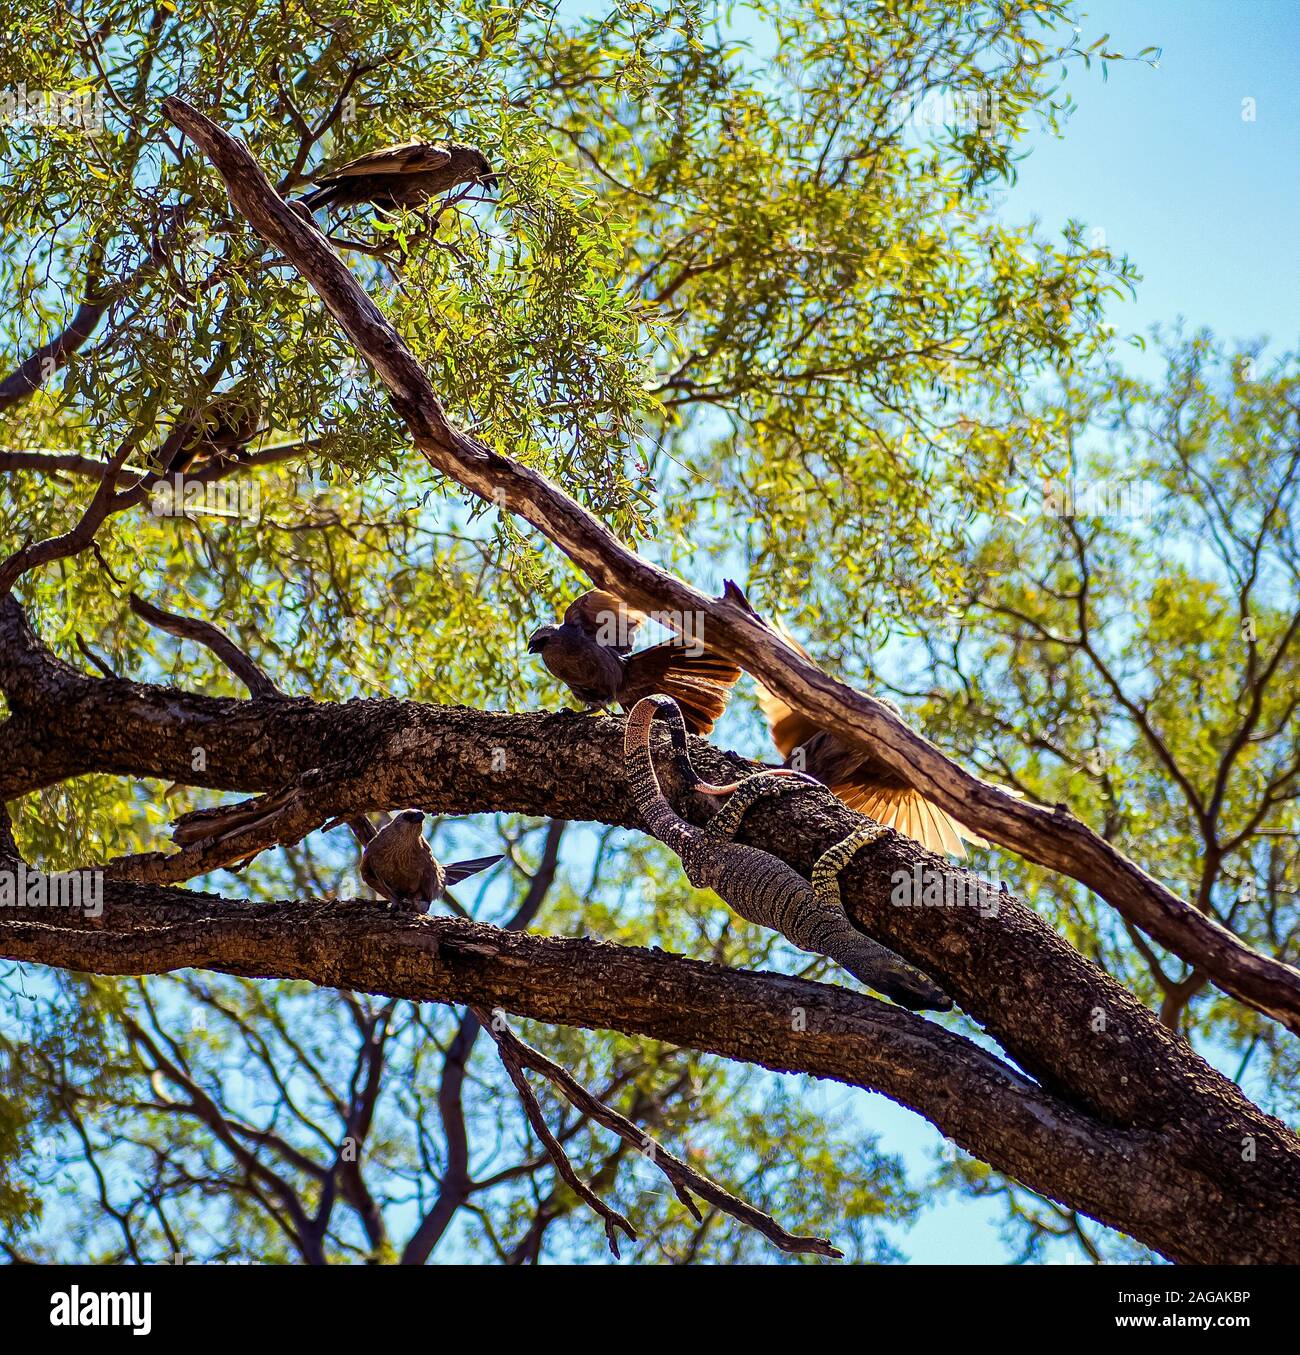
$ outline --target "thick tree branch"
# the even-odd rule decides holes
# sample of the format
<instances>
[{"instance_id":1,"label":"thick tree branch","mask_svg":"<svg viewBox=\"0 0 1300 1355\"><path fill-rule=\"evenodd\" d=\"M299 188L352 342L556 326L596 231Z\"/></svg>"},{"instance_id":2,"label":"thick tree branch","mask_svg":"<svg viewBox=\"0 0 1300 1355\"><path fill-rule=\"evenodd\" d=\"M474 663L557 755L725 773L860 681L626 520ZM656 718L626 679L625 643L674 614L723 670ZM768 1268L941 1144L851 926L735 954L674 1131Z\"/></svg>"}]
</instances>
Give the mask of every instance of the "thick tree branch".
<instances>
[{"instance_id":1,"label":"thick tree branch","mask_svg":"<svg viewBox=\"0 0 1300 1355\"><path fill-rule=\"evenodd\" d=\"M643 610L693 620L694 630L714 649L756 675L777 694L837 734L869 745L913 784L963 822L1039 864L1071 875L1111 903L1122 915L1237 997L1300 1032L1300 971L1252 950L1216 921L1196 911L1074 817L1021 801L963 770L879 702L829 678L733 597L711 598L636 556L576 501L538 474L452 426L428 378L399 336L316 228L277 195L246 146L178 97L163 100L163 113L202 149L223 179L233 205L300 272L384 383L416 443L433 467L499 508L519 515L542 532L594 580Z\"/></svg>"},{"instance_id":2,"label":"thick tree branch","mask_svg":"<svg viewBox=\"0 0 1300 1355\"><path fill-rule=\"evenodd\" d=\"M1223 1146L1223 1162L1207 1167L1200 1144L1179 1118L1157 1128L1121 1128L1092 1117L1022 1077L970 1042L902 1009L836 988L767 973L736 971L667 954L578 939L541 938L450 918L397 918L365 903L247 903L136 886L109 886L102 918L51 925L28 914L0 916L0 954L85 972L145 974L197 967L249 977L279 977L415 1000L497 1007L537 1021L638 1034L784 1072L801 1072L881 1092L924 1115L961 1146L1030 1188L1124 1231L1177 1260L1220 1261L1300 1261L1300 1211L1295 1208L1296 1154L1281 1164L1262 1143L1253 1173L1240 1172L1242 1124Z\"/></svg>"},{"instance_id":3,"label":"thick tree branch","mask_svg":"<svg viewBox=\"0 0 1300 1355\"><path fill-rule=\"evenodd\" d=\"M576 715L507 715L383 700L335 705L288 699L272 702L219 700L78 673L43 650L12 600L0 605L0 681L28 738L38 726L43 744L32 767L0 767L5 798L44 783L46 766L57 763L69 775L95 771L206 782L227 789L282 785L330 760L350 813L416 804L440 813L508 811L629 825L637 821L624 776L621 722ZM1181 1123L1186 1147L1195 1139L1201 1165L1218 1176L1269 1182L1278 1200L1300 1198L1289 1162L1300 1147L1291 1132L1260 1111L1122 988L1085 961L1040 918L1009 895L981 894L993 907L902 907L890 902L898 879L920 869L953 886L977 886L977 879L892 833L854 862L844 877L844 903L863 929L930 974L1035 1078L1081 1109L1111 1123L1154 1131ZM861 821L826 792L814 789L774 806L757 806L742 825L741 839L777 853L807 875L817 857ZM701 774L717 783L734 779L750 765L696 740L691 754ZM703 823L715 806L697 803L666 775L667 788L682 812ZM1248 1167L1239 1156L1246 1135L1262 1146ZM205 749L205 773L191 770L195 747ZM39 722L28 713L33 701L42 707Z\"/></svg>"}]
</instances>

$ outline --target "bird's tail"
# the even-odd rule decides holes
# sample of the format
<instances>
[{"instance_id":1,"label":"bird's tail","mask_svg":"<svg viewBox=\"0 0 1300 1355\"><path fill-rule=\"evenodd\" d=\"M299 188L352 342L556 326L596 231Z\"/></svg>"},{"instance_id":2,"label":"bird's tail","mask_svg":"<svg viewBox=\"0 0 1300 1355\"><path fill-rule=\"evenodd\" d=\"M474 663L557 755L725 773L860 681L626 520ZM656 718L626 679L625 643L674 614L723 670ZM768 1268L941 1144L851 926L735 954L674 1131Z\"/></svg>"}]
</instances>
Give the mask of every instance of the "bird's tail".
<instances>
[{"instance_id":1,"label":"bird's tail","mask_svg":"<svg viewBox=\"0 0 1300 1355\"><path fill-rule=\"evenodd\" d=\"M445 867L444 887L449 887L458 883L474 874L486 869L503 859L503 854L495 854L482 858L478 858L454 863Z\"/></svg>"},{"instance_id":2,"label":"bird's tail","mask_svg":"<svg viewBox=\"0 0 1300 1355\"><path fill-rule=\"evenodd\" d=\"M689 731L699 735L707 735L725 709L741 671L735 664L707 650L689 648L678 638L633 654L626 663L626 679L619 699L624 709L631 709L641 698L653 694L669 695L678 703Z\"/></svg>"}]
</instances>

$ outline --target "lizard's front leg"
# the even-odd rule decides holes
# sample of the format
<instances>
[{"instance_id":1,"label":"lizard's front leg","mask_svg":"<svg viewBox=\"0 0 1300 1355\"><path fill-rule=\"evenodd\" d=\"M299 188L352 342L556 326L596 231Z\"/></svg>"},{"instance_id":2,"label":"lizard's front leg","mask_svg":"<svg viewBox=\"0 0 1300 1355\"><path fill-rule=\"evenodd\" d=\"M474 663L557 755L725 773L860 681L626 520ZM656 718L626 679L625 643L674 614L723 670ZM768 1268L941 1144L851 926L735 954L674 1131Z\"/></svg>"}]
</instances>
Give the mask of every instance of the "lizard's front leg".
<instances>
[{"instance_id":1,"label":"lizard's front leg","mask_svg":"<svg viewBox=\"0 0 1300 1355\"><path fill-rule=\"evenodd\" d=\"M851 932L839 932L836 949L827 948L826 952L863 982L906 1006L918 1010L951 1008L953 1001L926 976L887 948L853 927ZM812 886L815 896L820 903L841 913L850 928L852 924L843 907L839 876L860 849L877 841L891 830L868 820L820 856L812 869Z\"/></svg>"},{"instance_id":2,"label":"lizard's front leg","mask_svg":"<svg viewBox=\"0 0 1300 1355\"><path fill-rule=\"evenodd\" d=\"M728 840L734 838L746 813L759 799L810 788L824 789L820 783L805 774L782 771L760 771L741 781L721 808L705 825L704 831L713 837ZM698 789L707 790L702 784Z\"/></svg>"}]
</instances>

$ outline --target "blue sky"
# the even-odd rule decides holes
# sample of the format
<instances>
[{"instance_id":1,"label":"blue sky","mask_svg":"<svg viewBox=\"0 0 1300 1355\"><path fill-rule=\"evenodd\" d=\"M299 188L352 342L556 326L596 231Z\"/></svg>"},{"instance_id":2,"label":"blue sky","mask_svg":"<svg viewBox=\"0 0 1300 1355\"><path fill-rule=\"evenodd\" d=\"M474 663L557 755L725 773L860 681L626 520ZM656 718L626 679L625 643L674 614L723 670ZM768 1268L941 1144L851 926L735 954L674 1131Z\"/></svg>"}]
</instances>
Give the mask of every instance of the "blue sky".
<instances>
[{"instance_id":1,"label":"blue sky","mask_svg":"<svg viewBox=\"0 0 1300 1355\"><path fill-rule=\"evenodd\" d=\"M1142 63L1110 63L1106 84L1097 70L1072 69L1067 85L1079 106L1061 138L1034 137L1003 211L1010 220L1039 216L1045 229L1054 230L1072 215L1104 230L1109 247L1129 253L1144 277L1136 301L1114 307L1114 319L1124 332L1172 322L1181 315L1192 325L1207 324L1230 340L1269 335L1281 349L1296 347L1300 282L1300 86L1295 68L1300 51L1300 5L1291 0L1099 0L1080 11L1084 45L1109 32L1109 47L1131 54L1153 44L1164 48L1156 70ZM1255 121L1243 120L1243 99L1255 99Z\"/></svg>"}]
</instances>

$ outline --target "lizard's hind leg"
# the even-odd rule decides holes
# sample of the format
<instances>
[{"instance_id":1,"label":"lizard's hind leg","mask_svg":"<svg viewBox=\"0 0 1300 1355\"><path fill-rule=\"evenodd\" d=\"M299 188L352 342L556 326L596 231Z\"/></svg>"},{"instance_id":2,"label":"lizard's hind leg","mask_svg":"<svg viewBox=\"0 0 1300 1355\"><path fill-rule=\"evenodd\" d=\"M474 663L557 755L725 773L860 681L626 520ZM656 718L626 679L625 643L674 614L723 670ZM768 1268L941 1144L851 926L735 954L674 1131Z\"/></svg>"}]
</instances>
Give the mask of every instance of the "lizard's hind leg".
<instances>
[{"instance_id":1,"label":"lizard's hind leg","mask_svg":"<svg viewBox=\"0 0 1300 1355\"><path fill-rule=\"evenodd\" d=\"M854 928L851 937L840 938L840 953L831 956L863 982L913 1010L949 1010L953 1005L951 999L925 975L886 947ZM815 862L812 873L812 887L818 902L844 913L839 876L859 850L886 835L890 830L872 821L867 821L846 837L826 850ZM851 921L845 912L845 921L851 926Z\"/></svg>"},{"instance_id":2,"label":"lizard's hind leg","mask_svg":"<svg viewBox=\"0 0 1300 1355\"><path fill-rule=\"evenodd\" d=\"M746 813L760 799L797 790L822 789L821 783L801 773L782 771L758 772L740 781L728 799L717 813L706 822L705 832L728 841L735 836ZM696 789L713 791L702 784Z\"/></svg>"}]
</instances>

